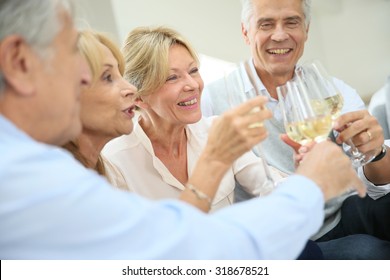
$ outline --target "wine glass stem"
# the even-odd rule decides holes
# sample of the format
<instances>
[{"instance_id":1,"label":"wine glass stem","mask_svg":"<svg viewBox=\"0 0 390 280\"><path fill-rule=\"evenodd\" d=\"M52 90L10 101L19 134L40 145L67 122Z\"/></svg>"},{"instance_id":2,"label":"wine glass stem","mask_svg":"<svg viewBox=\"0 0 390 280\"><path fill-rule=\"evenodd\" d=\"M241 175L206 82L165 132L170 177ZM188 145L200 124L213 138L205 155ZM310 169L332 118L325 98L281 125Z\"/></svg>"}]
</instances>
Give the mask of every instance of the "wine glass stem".
<instances>
[{"instance_id":1,"label":"wine glass stem","mask_svg":"<svg viewBox=\"0 0 390 280\"><path fill-rule=\"evenodd\" d=\"M271 174L268 163L267 162L263 151L262 148L261 144L258 144L253 147L253 148L259 157L262 159L264 171L266 176L266 180L272 184L274 187L276 184Z\"/></svg>"}]
</instances>

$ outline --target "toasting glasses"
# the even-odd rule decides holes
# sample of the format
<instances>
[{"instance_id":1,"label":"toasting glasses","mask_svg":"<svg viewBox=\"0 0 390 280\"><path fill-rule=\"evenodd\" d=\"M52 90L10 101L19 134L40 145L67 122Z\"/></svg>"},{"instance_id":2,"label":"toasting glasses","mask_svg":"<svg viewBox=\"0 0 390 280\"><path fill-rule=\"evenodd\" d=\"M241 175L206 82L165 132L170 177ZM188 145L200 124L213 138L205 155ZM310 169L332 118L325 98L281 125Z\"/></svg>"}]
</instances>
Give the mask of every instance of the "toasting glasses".
<instances>
[{"instance_id":1,"label":"toasting glasses","mask_svg":"<svg viewBox=\"0 0 390 280\"><path fill-rule=\"evenodd\" d=\"M302 145L312 141L319 142L326 140L332 128L331 110L324 99L322 99L318 92L308 80L294 79L281 86L277 87L277 92L285 127L286 132L289 138Z\"/></svg>"},{"instance_id":2,"label":"toasting glasses","mask_svg":"<svg viewBox=\"0 0 390 280\"><path fill-rule=\"evenodd\" d=\"M295 72L296 74L296 79L309 83L312 88L316 90L321 98L325 100L331 111L331 116L334 122L340 114L344 101L340 92L334 84L332 77L330 77L323 66L317 59L302 66L297 68ZM370 162L375 156L375 150L369 151L365 153L361 153L354 144L350 138L343 145L343 149L350 158L354 167L360 167Z\"/></svg>"},{"instance_id":3,"label":"toasting glasses","mask_svg":"<svg viewBox=\"0 0 390 280\"><path fill-rule=\"evenodd\" d=\"M228 103L231 108L235 107L244 102L259 95L263 95L255 90L246 91L244 82L239 65L235 65L235 66L228 69L225 73L224 81L227 94ZM265 180L262 187L264 189L271 189L275 186L275 182L271 174L270 170L263 153L261 144L259 143L253 148L256 154L262 159L264 172L265 176ZM261 110L261 108L256 108L252 110L252 113L255 113ZM262 123L256 123L251 126L262 126Z\"/></svg>"}]
</instances>

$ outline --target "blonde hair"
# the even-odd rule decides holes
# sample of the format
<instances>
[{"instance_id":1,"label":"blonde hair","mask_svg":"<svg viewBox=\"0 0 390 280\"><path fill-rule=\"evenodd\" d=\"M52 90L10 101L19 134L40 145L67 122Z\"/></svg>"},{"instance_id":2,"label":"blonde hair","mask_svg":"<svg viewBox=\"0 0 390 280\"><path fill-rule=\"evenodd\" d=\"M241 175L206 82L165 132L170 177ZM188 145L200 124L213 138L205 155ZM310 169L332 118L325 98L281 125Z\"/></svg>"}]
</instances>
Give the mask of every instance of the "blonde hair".
<instances>
[{"instance_id":1,"label":"blonde hair","mask_svg":"<svg viewBox=\"0 0 390 280\"><path fill-rule=\"evenodd\" d=\"M112 53L115 58L118 62L118 67L121 74L123 77L125 66L124 59L119 47L105 33L98 32L90 30L84 30L80 32L80 36L78 45L82 55L85 57L91 70L92 76L92 85L96 82L100 75L103 66L104 60L105 55L101 44L107 47Z\"/></svg>"},{"instance_id":2,"label":"blonde hair","mask_svg":"<svg viewBox=\"0 0 390 280\"><path fill-rule=\"evenodd\" d=\"M119 48L108 36L103 33L97 32L90 30L85 30L80 32L80 36L78 46L82 54L87 61L92 73L92 80L91 87L99 78L104 62L104 56L105 56L102 45L106 46L112 53L115 58L118 62L118 67L121 74L123 77L125 65L123 56ZM86 167L90 167L92 165L84 155L80 151L80 149L76 139L67 143L63 147L72 153L74 157ZM93 169L102 175L106 175L106 173L101 155L99 156L96 164Z\"/></svg>"},{"instance_id":3,"label":"blonde hair","mask_svg":"<svg viewBox=\"0 0 390 280\"><path fill-rule=\"evenodd\" d=\"M161 27L140 27L135 29L130 32L125 40L124 46L122 50L125 60L125 72L124 76L127 81L137 87L138 91L137 95L138 97L150 94L161 87L165 82L169 75L169 51L171 46L179 44L185 47L199 65L199 60L198 56L191 44L181 35L176 31L167 27L159 26Z\"/></svg>"}]
</instances>

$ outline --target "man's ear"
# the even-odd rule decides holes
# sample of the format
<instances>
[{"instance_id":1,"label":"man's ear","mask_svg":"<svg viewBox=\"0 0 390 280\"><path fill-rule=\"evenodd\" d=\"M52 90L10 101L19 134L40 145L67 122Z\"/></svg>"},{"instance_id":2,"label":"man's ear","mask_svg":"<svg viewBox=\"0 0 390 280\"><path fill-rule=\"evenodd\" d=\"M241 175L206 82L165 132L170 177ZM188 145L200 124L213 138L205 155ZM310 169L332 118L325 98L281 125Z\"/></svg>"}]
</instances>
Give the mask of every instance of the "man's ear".
<instances>
[{"instance_id":1,"label":"man's ear","mask_svg":"<svg viewBox=\"0 0 390 280\"><path fill-rule=\"evenodd\" d=\"M23 38L17 35L13 35L7 37L0 42L0 68L6 82L17 94L25 96L30 96L34 94L34 71L33 67L34 63L33 59L37 60L36 55L30 47L26 43Z\"/></svg>"},{"instance_id":2,"label":"man's ear","mask_svg":"<svg viewBox=\"0 0 390 280\"><path fill-rule=\"evenodd\" d=\"M248 36L248 32L246 28L242 22L241 24L241 29L244 40L247 45L250 45L250 41Z\"/></svg>"},{"instance_id":3,"label":"man's ear","mask_svg":"<svg viewBox=\"0 0 390 280\"><path fill-rule=\"evenodd\" d=\"M305 42L308 38L308 36L310 25L310 24L309 22L306 28L306 37Z\"/></svg>"}]
</instances>

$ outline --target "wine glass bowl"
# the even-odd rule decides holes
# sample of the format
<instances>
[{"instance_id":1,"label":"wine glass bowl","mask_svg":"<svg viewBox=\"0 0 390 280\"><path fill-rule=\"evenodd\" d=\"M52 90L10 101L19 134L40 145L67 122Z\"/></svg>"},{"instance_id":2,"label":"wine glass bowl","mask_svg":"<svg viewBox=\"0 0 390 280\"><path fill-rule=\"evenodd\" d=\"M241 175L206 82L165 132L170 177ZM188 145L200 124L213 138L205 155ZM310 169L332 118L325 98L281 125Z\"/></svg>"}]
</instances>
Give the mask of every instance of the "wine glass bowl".
<instances>
[{"instance_id":1,"label":"wine glass bowl","mask_svg":"<svg viewBox=\"0 0 390 280\"><path fill-rule=\"evenodd\" d=\"M329 108L324 100L318 97L314 88L311 87L307 80L303 81L298 79L294 79L281 86L277 87L277 93L287 135L294 141L303 145L304 145L312 141L319 142L326 140L332 127L332 121Z\"/></svg>"},{"instance_id":2,"label":"wine glass bowl","mask_svg":"<svg viewBox=\"0 0 390 280\"><path fill-rule=\"evenodd\" d=\"M256 92L253 88L245 92L245 87L244 78L240 71L242 70L237 66L233 67L232 66L226 70L224 76L225 80L225 84L229 106L232 108L249 100L257 96ZM257 127L262 127L264 123L260 122L255 122L257 123L253 123L248 127L252 128ZM254 107L249 113L257 113L262 109L259 107Z\"/></svg>"},{"instance_id":3,"label":"wine glass bowl","mask_svg":"<svg viewBox=\"0 0 390 280\"><path fill-rule=\"evenodd\" d=\"M333 122L340 115L344 104L344 100L342 95L334 83L333 78L329 76L327 72L323 66L318 60L314 60L296 68L295 73L297 78L309 82L311 87L315 89L320 98L324 99L330 108Z\"/></svg>"},{"instance_id":4,"label":"wine glass bowl","mask_svg":"<svg viewBox=\"0 0 390 280\"><path fill-rule=\"evenodd\" d=\"M295 79L301 80L310 85L327 104L331 111L331 116L333 123L340 115L344 104L344 100L342 95L335 85L334 80L327 72L320 62L317 60L307 63L306 63L301 66L296 68L295 73ZM345 152L350 158L354 167L360 167L370 162L375 156L375 151L370 151L365 153L361 153L351 139L347 139L342 145ZM338 132L331 132L334 133Z\"/></svg>"},{"instance_id":5,"label":"wine glass bowl","mask_svg":"<svg viewBox=\"0 0 390 280\"><path fill-rule=\"evenodd\" d=\"M233 66L235 67L231 67L225 71L224 78L226 92L229 105L232 108L237 106L259 95L263 94L254 88L250 89L246 89L245 84L247 83L251 83L250 80L244 80L247 76L240 72L245 70L238 65ZM263 152L262 149L261 142L253 147L254 153L262 159L264 172L265 176L265 180L263 184L263 188L271 189L276 186L276 184L271 174L271 172ZM255 122L257 123L250 124L248 128L261 127L264 125L262 122ZM251 114L257 113L263 108L256 107L249 112Z\"/></svg>"}]
</instances>

